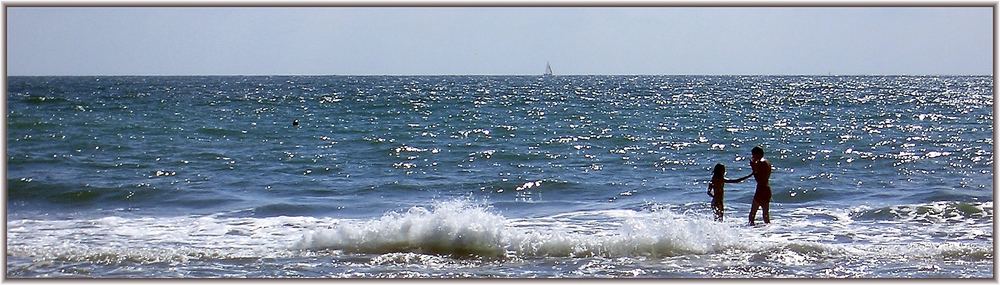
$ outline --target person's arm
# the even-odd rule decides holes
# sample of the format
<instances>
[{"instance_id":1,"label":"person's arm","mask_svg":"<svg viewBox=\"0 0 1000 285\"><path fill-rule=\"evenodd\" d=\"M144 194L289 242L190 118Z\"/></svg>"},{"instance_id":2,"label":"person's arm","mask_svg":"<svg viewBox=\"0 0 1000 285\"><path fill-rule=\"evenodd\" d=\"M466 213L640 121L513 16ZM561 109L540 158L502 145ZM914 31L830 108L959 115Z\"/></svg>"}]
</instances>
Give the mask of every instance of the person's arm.
<instances>
[{"instance_id":1,"label":"person's arm","mask_svg":"<svg viewBox=\"0 0 1000 285\"><path fill-rule=\"evenodd\" d=\"M711 182L708 186L708 190L707 192L708 196L715 198L714 197L714 196L712 192L713 188L714 188L712 183Z\"/></svg>"},{"instance_id":2,"label":"person's arm","mask_svg":"<svg viewBox=\"0 0 1000 285\"><path fill-rule=\"evenodd\" d=\"M725 180L726 183L738 183L753 176L755 174L753 173L750 174L744 177L732 180L728 179Z\"/></svg>"}]
</instances>

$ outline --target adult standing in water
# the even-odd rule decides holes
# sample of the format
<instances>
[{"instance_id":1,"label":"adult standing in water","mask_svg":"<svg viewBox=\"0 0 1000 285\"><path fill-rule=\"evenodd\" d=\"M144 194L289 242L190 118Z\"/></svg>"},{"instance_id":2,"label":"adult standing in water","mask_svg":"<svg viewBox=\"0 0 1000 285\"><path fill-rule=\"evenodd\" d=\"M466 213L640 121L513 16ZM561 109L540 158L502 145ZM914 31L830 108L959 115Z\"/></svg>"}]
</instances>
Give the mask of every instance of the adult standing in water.
<instances>
[{"instance_id":1,"label":"adult standing in water","mask_svg":"<svg viewBox=\"0 0 1000 285\"><path fill-rule=\"evenodd\" d=\"M755 225L754 221L758 208L762 208L762 216L765 224L770 224L769 213L769 205L772 194L769 184L769 178L772 170L772 166L767 160L763 158L764 152L762 148L758 146L752 149L752 155L750 163L754 178L757 184L750 211L749 220L750 226Z\"/></svg>"}]
</instances>

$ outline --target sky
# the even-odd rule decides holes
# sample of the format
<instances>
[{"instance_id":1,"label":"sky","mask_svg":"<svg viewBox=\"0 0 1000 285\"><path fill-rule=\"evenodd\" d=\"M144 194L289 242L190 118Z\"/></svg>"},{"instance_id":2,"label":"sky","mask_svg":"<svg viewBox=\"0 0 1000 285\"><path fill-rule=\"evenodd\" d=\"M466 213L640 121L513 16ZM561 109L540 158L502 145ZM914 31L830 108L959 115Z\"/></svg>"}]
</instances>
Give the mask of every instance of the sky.
<instances>
[{"instance_id":1,"label":"sky","mask_svg":"<svg viewBox=\"0 0 1000 285\"><path fill-rule=\"evenodd\" d=\"M650 8L600 7L516 8L434 7L384 8L340 7L308 8L272 7L7 7L7 75L537 75L543 72L548 61L556 74L659 75L797 75L801 74L906 75L993 75L993 8L989 7L798 7L662 7Z\"/></svg>"}]
</instances>

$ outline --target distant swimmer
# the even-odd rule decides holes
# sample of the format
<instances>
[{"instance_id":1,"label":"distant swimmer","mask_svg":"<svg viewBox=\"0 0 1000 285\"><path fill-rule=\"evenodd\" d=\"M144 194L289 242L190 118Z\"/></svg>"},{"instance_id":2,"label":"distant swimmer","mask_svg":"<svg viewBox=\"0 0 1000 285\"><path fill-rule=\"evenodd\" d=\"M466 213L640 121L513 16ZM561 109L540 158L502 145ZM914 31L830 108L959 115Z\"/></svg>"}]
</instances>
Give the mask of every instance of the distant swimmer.
<instances>
[{"instance_id":1,"label":"distant swimmer","mask_svg":"<svg viewBox=\"0 0 1000 285\"><path fill-rule=\"evenodd\" d=\"M724 183L738 183L752 176L753 174L748 175L744 177L733 180L725 179L725 166L721 164L716 164L713 170L713 175L708 187L708 195L713 198L711 205L715 214L715 220L721 222L723 220L724 204L723 206L724 198Z\"/></svg>"},{"instance_id":2,"label":"distant swimmer","mask_svg":"<svg viewBox=\"0 0 1000 285\"><path fill-rule=\"evenodd\" d=\"M294 121L293 119L292 125L296 127L300 126L299 125L299 122L296 118Z\"/></svg>"},{"instance_id":3,"label":"distant swimmer","mask_svg":"<svg viewBox=\"0 0 1000 285\"><path fill-rule=\"evenodd\" d=\"M750 162L750 166L753 172L752 174L757 184L750 211L749 218L749 225L755 225L754 221L758 208L762 208L762 216L765 224L770 224L769 213L769 205L772 194L769 184L769 179L772 170L772 166L767 160L763 158L764 152L762 148L758 146L752 149L752 157Z\"/></svg>"}]
</instances>

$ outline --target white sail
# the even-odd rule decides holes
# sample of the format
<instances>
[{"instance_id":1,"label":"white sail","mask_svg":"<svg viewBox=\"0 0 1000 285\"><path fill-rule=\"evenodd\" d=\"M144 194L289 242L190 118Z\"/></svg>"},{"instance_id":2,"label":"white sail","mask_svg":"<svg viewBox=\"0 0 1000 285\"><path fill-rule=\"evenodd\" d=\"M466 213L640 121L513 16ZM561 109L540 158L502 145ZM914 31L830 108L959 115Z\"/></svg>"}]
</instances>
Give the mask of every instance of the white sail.
<instances>
[{"instance_id":1,"label":"white sail","mask_svg":"<svg viewBox=\"0 0 1000 285\"><path fill-rule=\"evenodd\" d=\"M553 73L550 65L547 61L546 65L546 69L544 75L553 75Z\"/></svg>"}]
</instances>

